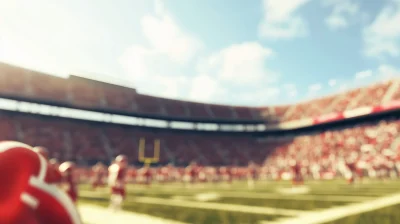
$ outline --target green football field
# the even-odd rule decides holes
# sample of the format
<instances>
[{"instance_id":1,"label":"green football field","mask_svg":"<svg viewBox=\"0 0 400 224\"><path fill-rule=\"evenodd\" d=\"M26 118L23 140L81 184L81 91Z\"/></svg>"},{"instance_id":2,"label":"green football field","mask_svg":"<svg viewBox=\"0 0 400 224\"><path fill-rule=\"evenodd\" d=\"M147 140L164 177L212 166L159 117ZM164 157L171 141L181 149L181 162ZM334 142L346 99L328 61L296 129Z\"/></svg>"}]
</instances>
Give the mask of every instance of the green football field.
<instances>
[{"instance_id":1,"label":"green football field","mask_svg":"<svg viewBox=\"0 0 400 224\"><path fill-rule=\"evenodd\" d=\"M349 186L344 180L333 180L331 181L317 181L307 182L305 186L292 188L291 183L283 181L279 182L265 181L257 183L254 189L249 190L245 182L238 182L230 186L222 184L211 184L187 186L178 183L161 185L155 184L150 187L146 187L139 185L129 185L127 200L123 209L139 213L143 213L158 217L187 223L208 224L279 223L290 223L309 224L313 223L338 224L360 223L365 224L379 224L400 223L400 181L388 181L384 182L375 180ZM109 196L107 188L94 191L90 190L88 185L82 185L80 189L80 203L107 206Z\"/></svg>"}]
</instances>

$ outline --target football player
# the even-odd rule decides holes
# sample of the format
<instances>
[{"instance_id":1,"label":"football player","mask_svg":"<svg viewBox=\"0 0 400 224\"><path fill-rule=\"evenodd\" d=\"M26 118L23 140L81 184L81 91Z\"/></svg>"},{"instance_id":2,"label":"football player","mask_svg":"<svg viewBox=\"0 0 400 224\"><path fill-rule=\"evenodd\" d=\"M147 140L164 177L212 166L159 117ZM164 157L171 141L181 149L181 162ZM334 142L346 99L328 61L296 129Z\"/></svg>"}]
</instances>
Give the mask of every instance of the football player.
<instances>
[{"instance_id":1,"label":"football player","mask_svg":"<svg viewBox=\"0 0 400 224\"><path fill-rule=\"evenodd\" d=\"M99 161L92 169L93 174L92 183L92 189L95 189L100 186L104 186L104 177L106 174L106 169L102 163L100 162Z\"/></svg>"},{"instance_id":2,"label":"football player","mask_svg":"<svg viewBox=\"0 0 400 224\"><path fill-rule=\"evenodd\" d=\"M72 162L64 162L59 166L59 170L63 176L62 187L65 191L70 197L75 204L78 196L78 186L77 188L78 183L77 178L75 172L75 164Z\"/></svg>"},{"instance_id":3,"label":"football player","mask_svg":"<svg viewBox=\"0 0 400 224\"><path fill-rule=\"evenodd\" d=\"M55 181L50 175L55 172L44 157L30 146L19 142L6 141L0 143L0 178L8 181L3 181L0 185L0 224L11 224L81 224L79 214L74 204L69 197L55 186Z\"/></svg>"},{"instance_id":4,"label":"football player","mask_svg":"<svg viewBox=\"0 0 400 224\"><path fill-rule=\"evenodd\" d=\"M126 193L126 188L125 190L126 180L125 181L128 164L128 160L126 156L124 155L118 155L115 159L114 164L111 165L108 170L109 172L109 185L111 189L110 208L115 211L120 210L121 210L124 199L125 201Z\"/></svg>"}]
</instances>

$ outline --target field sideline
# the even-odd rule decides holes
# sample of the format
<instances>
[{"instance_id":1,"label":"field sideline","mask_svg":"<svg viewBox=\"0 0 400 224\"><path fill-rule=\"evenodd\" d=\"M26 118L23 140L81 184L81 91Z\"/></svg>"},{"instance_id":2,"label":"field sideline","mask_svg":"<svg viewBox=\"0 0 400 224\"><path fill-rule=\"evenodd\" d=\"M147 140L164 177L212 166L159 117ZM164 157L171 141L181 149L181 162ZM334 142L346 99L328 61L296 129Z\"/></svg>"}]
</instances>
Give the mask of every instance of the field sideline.
<instances>
[{"instance_id":1,"label":"field sideline","mask_svg":"<svg viewBox=\"0 0 400 224\"><path fill-rule=\"evenodd\" d=\"M100 224L114 222L103 217L118 219L114 221L122 224L121 219L125 220L132 219L128 223L134 222L147 223L176 223L215 224L255 223L292 224L296 223L313 224L350 224L354 223L379 224L400 223L400 215L398 211L400 207L400 181L371 181L353 186L347 185L343 180L333 180L331 181L315 181L309 182L303 187L292 188L289 182L259 182L254 190L248 190L246 184L242 182L235 183L230 187L223 184L217 185L211 184L186 187L180 184L155 185L148 187L137 185L128 185L128 197L124 207L127 212L111 213L108 209L104 209L108 203L108 189L100 189L92 192L87 185L80 185L80 209L86 224L96 223Z\"/></svg>"}]
</instances>

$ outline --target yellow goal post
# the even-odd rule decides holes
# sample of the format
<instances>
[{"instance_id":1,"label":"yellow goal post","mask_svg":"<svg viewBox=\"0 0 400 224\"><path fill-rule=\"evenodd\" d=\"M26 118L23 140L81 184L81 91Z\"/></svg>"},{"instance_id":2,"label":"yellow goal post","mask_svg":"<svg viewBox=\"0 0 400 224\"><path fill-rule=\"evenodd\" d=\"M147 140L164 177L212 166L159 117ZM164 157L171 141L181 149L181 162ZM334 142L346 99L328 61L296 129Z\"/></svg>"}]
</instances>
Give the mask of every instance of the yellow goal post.
<instances>
[{"instance_id":1,"label":"yellow goal post","mask_svg":"<svg viewBox=\"0 0 400 224\"><path fill-rule=\"evenodd\" d=\"M145 146L146 141L145 138L140 138L139 143L139 151L138 159L139 161L144 163L147 167L148 166L151 164L159 162L160 154L160 139L158 139L154 140L153 145L153 156L151 157L146 157L145 154L146 144Z\"/></svg>"}]
</instances>

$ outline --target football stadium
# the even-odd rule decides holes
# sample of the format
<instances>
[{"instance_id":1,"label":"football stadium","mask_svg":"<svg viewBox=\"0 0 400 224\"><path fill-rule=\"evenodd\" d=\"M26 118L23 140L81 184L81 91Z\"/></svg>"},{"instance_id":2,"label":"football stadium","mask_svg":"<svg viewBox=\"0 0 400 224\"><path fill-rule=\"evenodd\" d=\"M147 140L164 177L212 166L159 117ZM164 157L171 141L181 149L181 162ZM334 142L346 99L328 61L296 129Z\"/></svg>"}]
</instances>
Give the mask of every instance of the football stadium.
<instances>
[{"instance_id":1,"label":"football stadium","mask_svg":"<svg viewBox=\"0 0 400 224\"><path fill-rule=\"evenodd\" d=\"M77 164L79 177L79 194L78 205L84 223L231 223L338 223L342 224L359 223L400 223L399 207L400 139L399 130L400 80L395 79L298 104L275 107L241 107L198 103L160 98L141 94L133 89L71 75L68 79L60 78L19 67L2 63L0 67L0 123L0 139L24 142L29 145L46 147L49 151L49 157L61 161L72 161ZM129 162L127 176L127 197L121 211L113 212L108 209L110 194L106 181L94 189L92 185L93 167L98 161L108 166L118 154L125 154Z\"/></svg>"},{"instance_id":2,"label":"football stadium","mask_svg":"<svg viewBox=\"0 0 400 224\"><path fill-rule=\"evenodd\" d=\"M0 224L400 224L400 0L371 1L351 0L228 0L114 0L0 0Z\"/></svg>"}]
</instances>

